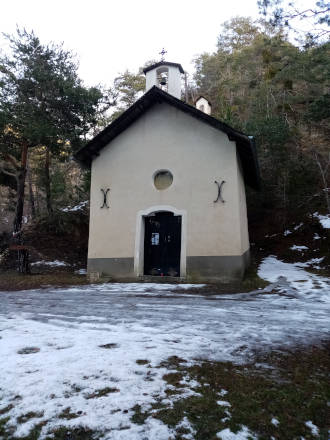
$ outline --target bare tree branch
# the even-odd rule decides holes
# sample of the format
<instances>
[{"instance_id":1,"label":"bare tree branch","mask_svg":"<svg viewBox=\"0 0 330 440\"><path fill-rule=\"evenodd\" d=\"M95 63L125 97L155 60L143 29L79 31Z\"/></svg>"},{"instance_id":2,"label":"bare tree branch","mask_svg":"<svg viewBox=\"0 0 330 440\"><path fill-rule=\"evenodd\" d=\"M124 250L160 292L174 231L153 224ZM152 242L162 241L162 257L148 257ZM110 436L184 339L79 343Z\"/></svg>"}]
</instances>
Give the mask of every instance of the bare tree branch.
<instances>
[{"instance_id":1,"label":"bare tree branch","mask_svg":"<svg viewBox=\"0 0 330 440\"><path fill-rule=\"evenodd\" d=\"M16 174L11 172L7 170L0 164L0 172L2 172L4 174L14 178L17 180L17 176Z\"/></svg>"},{"instance_id":2,"label":"bare tree branch","mask_svg":"<svg viewBox=\"0 0 330 440\"><path fill-rule=\"evenodd\" d=\"M20 169L21 165L20 163L15 157L8 153L4 154L4 159L12 165L16 170Z\"/></svg>"}]
</instances>

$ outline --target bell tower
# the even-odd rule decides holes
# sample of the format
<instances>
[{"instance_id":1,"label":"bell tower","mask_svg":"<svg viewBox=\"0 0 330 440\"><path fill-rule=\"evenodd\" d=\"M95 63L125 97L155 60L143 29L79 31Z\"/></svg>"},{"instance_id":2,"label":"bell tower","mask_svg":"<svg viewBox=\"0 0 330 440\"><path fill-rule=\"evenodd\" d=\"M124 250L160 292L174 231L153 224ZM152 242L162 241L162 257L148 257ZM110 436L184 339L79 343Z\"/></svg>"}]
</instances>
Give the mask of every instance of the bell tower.
<instances>
[{"instance_id":1,"label":"bell tower","mask_svg":"<svg viewBox=\"0 0 330 440\"><path fill-rule=\"evenodd\" d=\"M156 86L168 93L179 99L181 98L181 75L185 73L181 65L181 64L170 62L163 60L159 62L150 66L146 67L143 71L146 76L146 92L154 86Z\"/></svg>"}]
</instances>

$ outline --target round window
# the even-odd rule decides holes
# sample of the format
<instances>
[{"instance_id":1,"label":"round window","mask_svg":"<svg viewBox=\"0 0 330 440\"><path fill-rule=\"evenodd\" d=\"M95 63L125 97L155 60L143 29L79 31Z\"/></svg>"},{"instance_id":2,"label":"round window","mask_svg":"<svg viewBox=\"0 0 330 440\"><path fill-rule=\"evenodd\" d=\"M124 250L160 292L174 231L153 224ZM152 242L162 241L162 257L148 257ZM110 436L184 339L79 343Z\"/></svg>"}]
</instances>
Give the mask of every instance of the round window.
<instances>
[{"instance_id":1,"label":"round window","mask_svg":"<svg viewBox=\"0 0 330 440\"><path fill-rule=\"evenodd\" d=\"M162 171L157 171L154 176L154 183L155 187L159 190L163 190L166 189L172 184L173 180L173 176L171 172L166 170L160 170Z\"/></svg>"}]
</instances>

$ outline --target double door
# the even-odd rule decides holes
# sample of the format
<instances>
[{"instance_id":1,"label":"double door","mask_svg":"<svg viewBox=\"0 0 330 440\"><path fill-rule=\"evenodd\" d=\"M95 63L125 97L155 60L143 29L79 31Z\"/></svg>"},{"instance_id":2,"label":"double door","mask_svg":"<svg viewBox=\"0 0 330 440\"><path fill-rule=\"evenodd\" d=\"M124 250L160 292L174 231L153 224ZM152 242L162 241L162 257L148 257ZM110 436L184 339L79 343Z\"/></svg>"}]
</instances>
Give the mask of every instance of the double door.
<instances>
[{"instance_id":1,"label":"double door","mask_svg":"<svg viewBox=\"0 0 330 440\"><path fill-rule=\"evenodd\" d=\"M145 229L144 252L144 274L156 276L171 276L180 277L180 272L181 237L181 216L175 216L169 212L161 212L149 217L145 217Z\"/></svg>"}]
</instances>

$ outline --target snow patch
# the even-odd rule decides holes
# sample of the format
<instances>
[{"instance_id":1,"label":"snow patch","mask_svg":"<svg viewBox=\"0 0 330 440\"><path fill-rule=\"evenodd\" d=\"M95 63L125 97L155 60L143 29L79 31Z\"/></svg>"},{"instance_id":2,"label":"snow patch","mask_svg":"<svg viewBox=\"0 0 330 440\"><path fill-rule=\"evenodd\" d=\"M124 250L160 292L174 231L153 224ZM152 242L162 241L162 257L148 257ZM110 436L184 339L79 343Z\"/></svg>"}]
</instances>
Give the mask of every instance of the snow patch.
<instances>
[{"instance_id":1,"label":"snow patch","mask_svg":"<svg viewBox=\"0 0 330 440\"><path fill-rule=\"evenodd\" d=\"M221 431L216 434L218 439L225 440L249 440L251 439L256 440L257 438L256 436L251 433L249 429L245 426L242 426L241 430L237 433L233 433L229 428L227 428Z\"/></svg>"},{"instance_id":2,"label":"snow patch","mask_svg":"<svg viewBox=\"0 0 330 440\"><path fill-rule=\"evenodd\" d=\"M324 215L318 214L318 212L316 212L312 215L315 216L319 219L319 220L321 224L324 229L330 229L330 214Z\"/></svg>"},{"instance_id":3,"label":"snow patch","mask_svg":"<svg viewBox=\"0 0 330 440\"><path fill-rule=\"evenodd\" d=\"M221 389L219 393L217 394L220 396L224 396L229 393L228 392L228 391L224 389Z\"/></svg>"},{"instance_id":4,"label":"snow patch","mask_svg":"<svg viewBox=\"0 0 330 440\"><path fill-rule=\"evenodd\" d=\"M74 271L75 274L84 275L88 274L87 273L87 270L84 268L80 268L82 269L78 269Z\"/></svg>"},{"instance_id":5,"label":"snow patch","mask_svg":"<svg viewBox=\"0 0 330 440\"><path fill-rule=\"evenodd\" d=\"M319 430L317 426L312 423L312 421L307 421L306 423L305 421L305 425L311 430L312 435L317 436L319 435Z\"/></svg>"},{"instance_id":6,"label":"snow patch","mask_svg":"<svg viewBox=\"0 0 330 440\"><path fill-rule=\"evenodd\" d=\"M98 285L93 285L97 290L109 294L118 293L122 293L126 295L135 295L140 293L159 296L159 294L164 295L173 295L175 290L181 289L182 290L189 290L198 288L202 288L206 286L206 284L193 284L183 283L179 284L159 283L148 283L143 282L139 283L106 283ZM187 296L191 296L190 292Z\"/></svg>"},{"instance_id":7,"label":"snow patch","mask_svg":"<svg viewBox=\"0 0 330 440\"><path fill-rule=\"evenodd\" d=\"M88 204L88 200L81 202L78 204L72 207L68 207L64 208L61 209L62 212L73 212L81 210Z\"/></svg>"},{"instance_id":8,"label":"snow patch","mask_svg":"<svg viewBox=\"0 0 330 440\"><path fill-rule=\"evenodd\" d=\"M217 404L220 406L224 406L231 407L231 404L228 402L223 400L219 400L218 402L217 400Z\"/></svg>"},{"instance_id":9,"label":"snow patch","mask_svg":"<svg viewBox=\"0 0 330 440\"><path fill-rule=\"evenodd\" d=\"M303 294L313 294L320 299L321 296L325 302L330 302L329 290L330 284L330 280L327 278L312 274L302 269L301 266L305 263L286 263L278 259L274 256L269 256L264 259L260 265L258 271L258 275L262 278L272 283L278 282L283 279L290 283L294 290L292 294L298 297Z\"/></svg>"},{"instance_id":10,"label":"snow patch","mask_svg":"<svg viewBox=\"0 0 330 440\"><path fill-rule=\"evenodd\" d=\"M40 261L39 261L31 263L31 266L42 266L40 265L55 267L68 266L70 265L62 261L57 260L51 261L46 261L42 260Z\"/></svg>"},{"instance_id":11,"label":"snow patch","mask_svg":"<svg viewBox=\"0 0 330 440\"><path fill-rule=\"evenodd\" d=\"M190 423L187 417L184 417L176 426L176 430L181 428L182 429L190 431L188 432L190 433L181 434L181 438L185 440L194 440L196 432ZM175 434L175 431L172 433Z\"/></svg>"},{"instance_id":12,"label":"snow patch","mask_svg":"<svg viewBox=\"0 0 330 440\"><path fill-rule=\"evenodd\" d=\"M275 426L278 426L280 422L279 421L279 420L274 417L271 419L271 423Z\"/></svg>"},{"instance_id":13,"label":"snow patch","mask_svg":"<svg viewBox=\"0 0 330 440\"><path fill-rule=\"evenodd\" d=\"M289 248L292 250L297 250L299 251L306 250L310 249L306 246L302 245L300 246L294 245Z\"/></svg>"},{"instance_id":14,"label":"snow patch","mask_svg":"<svg viewBox=\"0 0 330 440\"><path fill-rule=\"evenodd\" d=\"M318 265L324 260L325 257L321 257L319 258L313 258L305 262L294 263L295 266L298 267L311 267L316 269L320 269L322 268Z\"/></svg>"}]
</instances>

